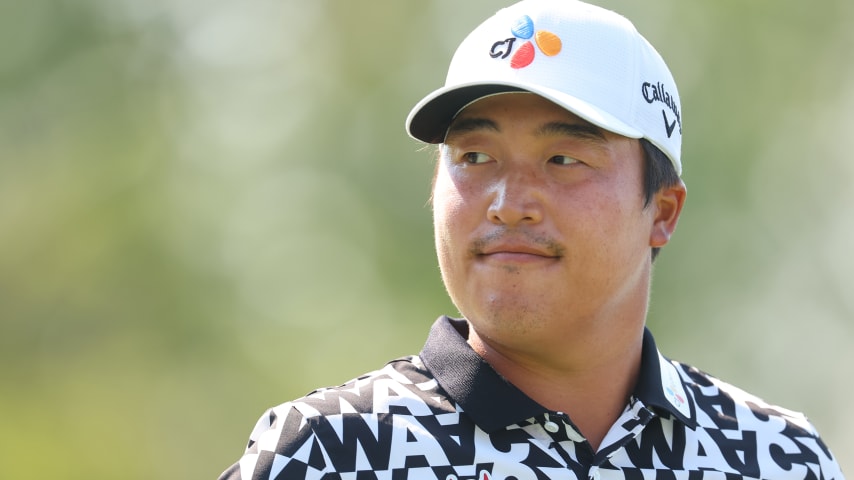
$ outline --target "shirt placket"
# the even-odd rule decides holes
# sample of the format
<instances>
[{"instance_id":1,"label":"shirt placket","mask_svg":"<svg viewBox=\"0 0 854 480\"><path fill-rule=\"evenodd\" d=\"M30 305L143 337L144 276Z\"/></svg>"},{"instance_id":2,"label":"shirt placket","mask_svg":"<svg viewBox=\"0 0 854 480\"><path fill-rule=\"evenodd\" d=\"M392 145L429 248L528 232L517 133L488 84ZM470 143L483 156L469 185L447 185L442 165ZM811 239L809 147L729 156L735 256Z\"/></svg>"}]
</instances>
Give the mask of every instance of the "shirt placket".
<instances>
[{"instance_id":1,"label":"shirt placket","mask_svg":"<svg viewBox=\"0 0 854 480\"><path fill-rule=\"evenodd\" d=\"M623 478L621 473L608 469L600 468L604 463L627 444L639 436L644 428L655 415L652 411L648 409L639 401L633 401L616 421L597 452L594 452L591 446L566 414L561 412L545 413L542 422L542 427L549 434L553 441L552 446L564 460L570 468L580 475L586 470L586 476L588 480L608 480L612 478ZM574 442L574 456L562 446L562 442L568 441Z\"/></svg>"}]
</instances>

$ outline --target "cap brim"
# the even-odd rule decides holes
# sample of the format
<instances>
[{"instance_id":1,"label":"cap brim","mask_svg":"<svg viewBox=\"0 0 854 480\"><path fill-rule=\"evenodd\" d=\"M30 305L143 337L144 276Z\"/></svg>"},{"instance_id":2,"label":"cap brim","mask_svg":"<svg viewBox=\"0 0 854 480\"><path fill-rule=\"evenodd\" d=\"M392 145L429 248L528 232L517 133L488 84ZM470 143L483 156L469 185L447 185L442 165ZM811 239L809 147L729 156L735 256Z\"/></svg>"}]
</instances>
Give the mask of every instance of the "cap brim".
<instances>
[{"instance_id":1,"label":"cap brim","mask_svg":"<svg viewBox=\"0 0 854 480\"><path fill-rule=\"evenodd\" d=\"M559 105L578 116L606 130L631 138L642 138L642 133L613 116L577 98L555 90L519 83L501 82L481 83L463 84L440 88L422 99L410 112L406 121L407 131L411 137L426 143L438 144L443 141L447 130L454 118L464 107L481 98L501 93L518 92L530 92L541 96Z\"/></svg>"}]
</instances>

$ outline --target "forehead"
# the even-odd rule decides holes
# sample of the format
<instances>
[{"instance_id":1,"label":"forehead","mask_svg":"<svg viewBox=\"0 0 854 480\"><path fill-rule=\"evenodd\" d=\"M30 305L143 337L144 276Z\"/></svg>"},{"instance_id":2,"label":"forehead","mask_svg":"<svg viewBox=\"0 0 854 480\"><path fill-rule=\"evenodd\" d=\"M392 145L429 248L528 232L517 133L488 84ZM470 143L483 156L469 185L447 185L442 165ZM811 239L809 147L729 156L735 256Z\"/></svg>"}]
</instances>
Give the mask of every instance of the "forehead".
<instances>
[{"instance_id":1,"label":"forehead","mask_svg":"<svg viewBox=\"0 0 854 480\"><path fill-rule=\"evenodd\" d=\"M482 98L466 106L454 118L446 133L445 142L465 133L484 131L504 134L509 133L530 133L537 136L558 135L576 136L605 142L609 140L623 137L600 128L545 98L532 93L514 92L494 95Z\"/></svg>"},{"instance_id":2,"label":"forehead","mask_svg":"<svg viewBox=\"0 0 854 480\"><path fill-rule=\"evenodd\" d=\"M507 109L512 109L519 106L558 113L562 113L575 118L579 118L571 112L542 96L528 92L512 91L514 92L503 92L482 97L468 104L456 115L455 119L485 111L489 111Z\"/></svg>"}]
</instances>

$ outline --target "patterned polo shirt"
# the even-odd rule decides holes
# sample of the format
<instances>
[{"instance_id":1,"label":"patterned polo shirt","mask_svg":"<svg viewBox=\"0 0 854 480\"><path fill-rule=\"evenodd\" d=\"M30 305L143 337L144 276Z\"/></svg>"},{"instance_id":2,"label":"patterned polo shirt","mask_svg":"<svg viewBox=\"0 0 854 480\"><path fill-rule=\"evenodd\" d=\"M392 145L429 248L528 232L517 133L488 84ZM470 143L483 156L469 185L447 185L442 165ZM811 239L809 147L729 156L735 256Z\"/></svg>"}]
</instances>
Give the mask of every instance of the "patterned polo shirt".
<instances>
[{"instance_id":1,"label":"patterned polo shirt","mask_svg":"<svg viewBox=\"0 0 854 480\"><path fill-rule=\"evenodd\" d=\"M243 457L222 475L221 479L327 479L372 480L435 479L443 480L614 479L791 479L840 480L844 478L836 461L803 414L776 407L689 366L662 357L648 329L644 334L641 373L632 398L595 452L566 414L542 407L500 376L467 343L468 323L442 316L433 326L421 354L394 360L382 369L357 378L341 386L317 390L304 397L269 409L256 424Z\"/></svg>"}]
</instances>

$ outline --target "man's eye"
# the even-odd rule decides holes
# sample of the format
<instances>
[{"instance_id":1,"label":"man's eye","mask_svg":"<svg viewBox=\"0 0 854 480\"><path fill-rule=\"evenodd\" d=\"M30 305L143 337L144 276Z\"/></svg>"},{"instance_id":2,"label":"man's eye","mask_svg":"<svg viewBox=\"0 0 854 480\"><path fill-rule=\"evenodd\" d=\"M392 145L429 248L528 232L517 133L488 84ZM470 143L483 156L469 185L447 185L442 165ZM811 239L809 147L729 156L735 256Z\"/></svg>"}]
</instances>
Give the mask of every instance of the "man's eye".
<instances>
[{"instance_id":1,"label":"man's eye","mask_svg":"<svg viewBox=\"0 0 854 480\"><path fill-rule=\"evenodd\" d=\"M550 158L548 162L560 165L571 165L569 164L579 163L579 161L575 158L563 155L557 155Z\"/></svg>"},{"instance_id":2,"label":"man's eye","mask_svg":"<svg viewBox=\"0 0 854 480\"><path fill-rule=\"evenodd\" d=\"M471 164L480 164L485 163L491 160L490 156L484 153L480 152L468 152L463 155L463 159L466 163Z\"/></svg>"}]
</instances>

